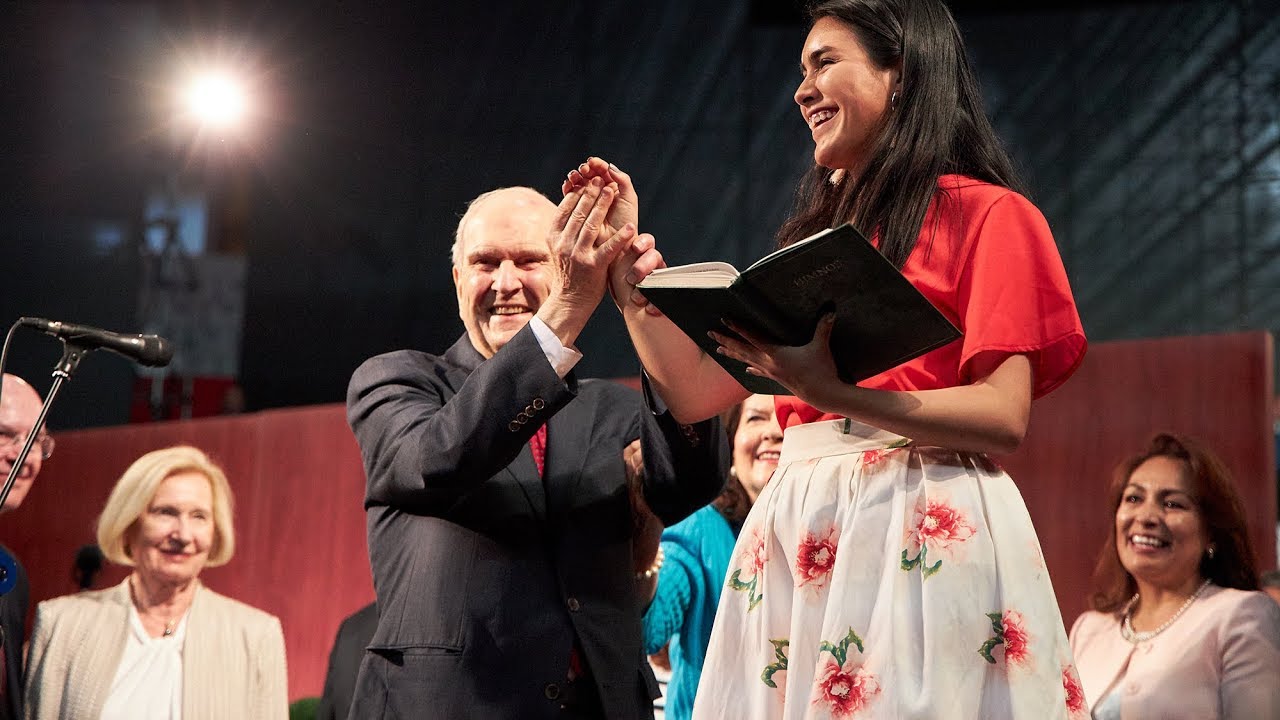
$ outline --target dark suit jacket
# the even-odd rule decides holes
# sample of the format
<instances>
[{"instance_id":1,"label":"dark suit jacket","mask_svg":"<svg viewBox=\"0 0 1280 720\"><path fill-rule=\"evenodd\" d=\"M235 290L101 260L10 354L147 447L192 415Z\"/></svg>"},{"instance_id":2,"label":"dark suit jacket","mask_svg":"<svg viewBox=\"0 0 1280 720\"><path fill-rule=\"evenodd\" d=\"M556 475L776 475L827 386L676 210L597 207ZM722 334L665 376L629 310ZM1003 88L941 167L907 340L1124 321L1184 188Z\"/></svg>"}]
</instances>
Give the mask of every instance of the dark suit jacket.
<instances>
[{"instance_id":1,"label":"dark suit jacket","mask_svg":"<svg viewBox=\"0 0 1280 720\"><path fill-rule=\"evenodd\" d=\"M12 551L0 544L0 550L13 557L17 574L15 584L9 592L0 597L0 629L3 633L1 639L5 661L5 702L0 708L0 719L6 720L22 718L23 679L23 646L25 639L25 624L30 590L25 570Z\"/></svg>"},{"instance_id":2,"label":"dark suit jacket","mask_svg":"<svg viewBox=\"0 0 1280 720\"><path fill-rule=\"evenodd\" d=\"M331 651L322 695L317 710L316 720L346 720L351 705L359 667L365 651L375 631L378 617L376 603L370 603L343 620L337 632Z\"/></svg>"},{"instance_id":3,"label":"dark suit jacket","mask_svg":"<svg viewBox=\"0 0 1280 720\"><path fill-rule=\"evenodd\" d=\"M714 420L687 427L645 409L639 393L612 382L560 379L547 361L528 326L486 361L463 336L443 357L403 350L369 359L355 372L348 391L348 418L360 446L368 480L366 501L369 548L380 618L361 668L350 718L557 718L572 646L577 638L609 719L650 718L656 687L641 648L641 599L637 596L631 546L635 526L622 457L624 446L642 437L646 501L668 525L709 502L720 490L729 460L723 434ZM544 421L549 429L544 478L539 477L527 442Z\"/></svg>"}]
</instances>

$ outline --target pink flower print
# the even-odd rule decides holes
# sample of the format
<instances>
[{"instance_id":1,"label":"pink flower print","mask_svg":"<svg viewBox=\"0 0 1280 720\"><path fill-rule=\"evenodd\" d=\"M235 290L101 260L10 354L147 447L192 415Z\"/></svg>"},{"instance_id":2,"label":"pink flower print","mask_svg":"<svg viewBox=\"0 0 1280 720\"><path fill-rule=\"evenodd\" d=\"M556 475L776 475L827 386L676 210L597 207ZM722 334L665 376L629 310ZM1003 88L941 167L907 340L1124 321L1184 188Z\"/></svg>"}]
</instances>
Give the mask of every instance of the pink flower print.
<instances>
[{"instance_id":1,"label":"pink flower print","mask_svg":"<svg viewBox=\"0 0 1280 720\"><path fill-rule=\"evenodd\" d=\"M917 505L913 519L917 542L935 549L945 549L954 543L964 542L975 534L975 528L968 523L964 514L942 501L929 499L923 508Z\"/></svg>"},{"instance_id":2,"label":"pink flower print","mask_svg":"<svg viewBox=\"0 0 1280 720\"><path fill-rule=\"evenodd\" d=\"M807 534L798 549L795 570L797 587L808 585L817 588L823 588L830 577L836 555L838 531L832 525L822 534L811 532Z\"/></svg>"},{"instance_id":3,"label":"pink flower print","mask_svg":"<svg viewBox=\"0 0 1280 720\"><path fill-rule=\"evenodd\" d=\"M987 613L994 635L982 644L978 652L989 663L995 664L996 660L992 653L996 646L1003 645L1006 667L1022 666L1030 662L1030 652L1029 648L1031 636L1026 629L1024 616L1016 610L1008 610L1003 613Z\"/></svg>"},{"instance_id":4,"label":"pink flower print","mask_svg":"<svg viewBox=\"0 0 1280 720\"><path fill-rule=\"evenodd\" d=\"M863 466L868 468L878 465L888 455L890 451L886 449L872 450L863 452Z\"/></svg>"},{"instance_id":5,"label":"pink flower print","mask_svg":"<svg viewBox=\"0 0 1280 720\"><path fill-rule=\"evenodd\" d=\"M862 453L862 462L864 469L872 469L879 465L887 458L900 448L909 445L911 441L906 439L902 439L882 449L867 450Z\"/></svg>"},{"instance_id":6,"label":"pink flower print","mask_svg":"<svg viewBox=\"0 0 1280 720\"><path fill-rule=\"evenodd\" d=\"M753 576L761 574L767 560L766 547L766 542L763 531L756 529L753 533L750 541L743 551L741 566Z\"/></svg>"},{"instance_id":7,"label":"pink flower print","mask_svg":"<svg viewBox=\"0 0 1280 720\"><path fill-rule=\"evenodd\" d=\"M738 559L739 567L734 569L727 582L729 589L748 592L748 612L755 609L763 599L760 585L764 567L767 560L765 533L757 527L739 550Z\"/></svg>"},{"instance_id":8,"label":"pink flower print","mask_svg":"<svg viewBox=\"0 0 1280 720\"><path fill-rule=\"evenodd\" d=\"M902 551L900 565L902 570L909 571L920 566L924 580L941 570L942 560L938 559L930 566L927 557L930 550L947 556L954 550L953 546L964 542L977 533L964 514L941 499L927 499L921 494L914 510L912 522L906 532L908 547ZM911 549L917 549L915 558L910 558Z\"/></svg>"},{"instance_id":9,"label":"pink flower print","mask_svg":"<svg viewBox=\"0 0 1280 720\"><path fill-rule=\"evenodd\" d=\"M1083 689L1073 666L1067 664L1062 671L1062 680L1066 698L1066 706L1071 718L1087 718Z\"/></svg>"},{"instance_id":10,"label":"pink flower print","mask_svg":"<svg viewBox=\"0 0 1280 720\"><path fill-rule=\"evenodd\" d=\"M862 640L851 627L845 637L838 643L834 644L824 640L819 645L819 651L830 655L820 666L815 680L813 704L823 706L835 717L849 717L868 706L881 689L878 677L855 663L849 652L851 647L862 653L864 649Z\"/></svg>"},{"instance_id":11,"label":"pink flower print","mask_svg":"<svg viewBox=\"0 0 1280 720\"><path fill-rule=\"evenodd\" d=\"M819 670L815 683L816 697L813 704L826 707L834 717L841 718L851 717L868 706L881 690L878 678L863 667L855 664L851 657L842 665L832 656L825 660Z\"/></svg>"},{"instance_id":12,"label":"pink flower print","mask_svg":"<svg viewBox=\"0 0 1280 720\"><path fill-rule=\"evenodd\" d=\"M1006 663L1010 665L1023 665L1029 658L1029 636L1025 628L1025 621L1021 613L1013 610L1005 611L1002 621L1004 636L1005 655Z\"/></svg>"}]
</instances>

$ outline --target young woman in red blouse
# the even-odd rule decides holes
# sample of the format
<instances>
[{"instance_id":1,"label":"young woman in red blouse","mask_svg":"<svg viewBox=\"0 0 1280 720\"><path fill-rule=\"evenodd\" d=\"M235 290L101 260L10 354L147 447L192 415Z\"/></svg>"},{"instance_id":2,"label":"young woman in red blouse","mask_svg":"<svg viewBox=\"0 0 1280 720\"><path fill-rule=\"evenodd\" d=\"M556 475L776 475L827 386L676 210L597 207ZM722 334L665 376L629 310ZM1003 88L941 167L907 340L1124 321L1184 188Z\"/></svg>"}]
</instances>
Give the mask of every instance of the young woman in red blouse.
<instances>
[{"instance_id":1,"label":"young woman in red blouse","mask_svg":"<svg viewBox=\"0 0 1280 720\"><path fill-rule=\"evenodd\" d=\"M1044 217L1026 198L986 117L955 21L940 0L828 0L811 7L812 26L800 55L803 76L794 97L814 139L814 166L799 189L796 213L779 230L780 246L850 221L965 333L963 338L855 386L839 382L828 347L830 319L820 322L811 343L802 347L773 346L759 338L716 335L721 351L793 391L777 401L778 420L785 430L780 469L756 502L737 541L700 685L694 717L990 718L1038 720L1087 716L1061 618L1033 526L1014 482L986 454L1014 451L1025 433L1031 402L1064 382L1083 359L1086 341L1059 255ZM615 268L612 287L650 382L683 422L707 417L748 396L745 390L634 291L634 284L663 263L651 236L642 235ZM627 174L594 157L568 175L566 191L599 174L618 182L622 193L609 222L636 222L637 199Z\"/></svg>"}]
</instances>

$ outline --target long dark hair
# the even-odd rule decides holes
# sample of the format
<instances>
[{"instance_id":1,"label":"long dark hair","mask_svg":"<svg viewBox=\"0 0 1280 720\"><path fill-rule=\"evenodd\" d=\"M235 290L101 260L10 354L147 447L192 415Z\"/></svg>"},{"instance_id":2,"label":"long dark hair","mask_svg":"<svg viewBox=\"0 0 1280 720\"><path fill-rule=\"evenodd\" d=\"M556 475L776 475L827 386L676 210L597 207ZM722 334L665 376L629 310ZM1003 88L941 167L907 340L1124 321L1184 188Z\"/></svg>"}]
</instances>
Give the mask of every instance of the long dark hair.
<instances>
[{"instance_id":1,"label":"long dark hair","mask_svg":"<svg viewBox=\"0 0 1280 720\"><path fill-rule=\"evenodd\" d=\"M833 170L814 165L798 186L793 214L776 233L779 246L789 245L828 227L850 222L868 237L879 234L879 251L901 269L919 239L928 207L938 190L938 177L944 174L962 174L1026 194L1011 162L985 114L980 92L954 18L941 0L822 0L807 7L810 25L828 16L852 28L872 61L882 69L901 64L901 88L895 104L887 111L864 168L856 178L843 173L838 182L832 182Z\"/></svg>"},{"instance_id":2,"label":"long dark hair","mask_svg":"<svg viewBox=\"0 0 1280 720\"><path fill-rule=\"evenodd\" d=\"M720 494L711 502L721 514L732 526L740 525L745 519L751 507L751 503L744 488L736 475L731 471ZM727 434L732 466L732 452L734 448L735 437L742 414L744 402L739 402L723 412L720 417L722 426Z\"/></svg>"},{"instance_id":3,"label":"long dark hair","mask_svg":"<svg viewBox=\"0 0 1280 720\"><path fill-rule=\"evenodd\" d=\"M1248 534L1244 506L1227 467L1215 454L1189 438L1168 434L1159 434L1154 437L1146 449L1121 463L1114 472L1106 498L1113 517L1121 502L1124 490L1133 472L1146 461L1155 457L1167 457L1180 461L1187 467L1196 503L1206 526L1209 542L1214 548L1214 557L1202 556L1198 570L1200 575L1220 586L1248 590L1257 590L1256 559ZM1120 562L1116 544L1114 525L1100 554L1094 572L1095 593L1091 598L1092 608L1102 612L1118 611L1137 591L1136 582Z\"/></svg>"}]
</instances>

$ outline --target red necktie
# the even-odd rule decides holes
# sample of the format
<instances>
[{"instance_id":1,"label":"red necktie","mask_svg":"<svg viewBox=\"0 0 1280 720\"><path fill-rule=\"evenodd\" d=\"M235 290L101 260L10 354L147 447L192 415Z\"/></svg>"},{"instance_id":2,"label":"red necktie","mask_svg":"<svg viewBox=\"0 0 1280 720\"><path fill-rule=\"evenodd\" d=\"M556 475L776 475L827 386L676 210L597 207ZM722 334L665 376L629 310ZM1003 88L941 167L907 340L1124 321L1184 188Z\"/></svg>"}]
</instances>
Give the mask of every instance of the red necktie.
<instances>
[{"instance_id":1,"label":"red necktie","mask_svg":"<svg viewBox=\"0 0 1280 720\"><path fill-rule=\"evenodd\" d=\"M531 451L540 476L544 475L547 430L545 424L538 428L537 432L529 440ZM575 637L571 652L569 666L568 677L570 681L581 678L586 674L579 643Z\"/></svg>"},{"instance_id":2,"label":"red necktie","mask_svg":"<svg viewBox=\"0 0 1280 720\"><path fill-rule=\"evenodd\" d=\"M537 432L530 438L529 443L540 478L544 473L544 469L546 449L546 425L544 424L538 428Z\"/></svg>"}]
</instances>

